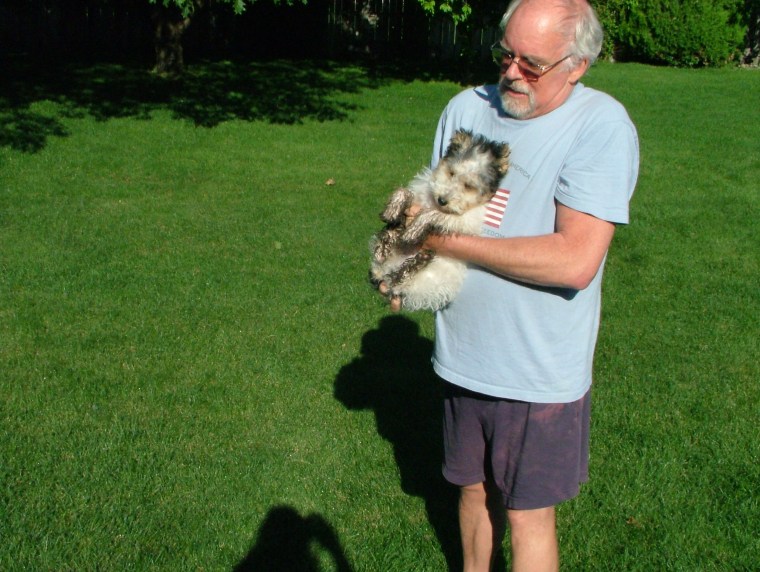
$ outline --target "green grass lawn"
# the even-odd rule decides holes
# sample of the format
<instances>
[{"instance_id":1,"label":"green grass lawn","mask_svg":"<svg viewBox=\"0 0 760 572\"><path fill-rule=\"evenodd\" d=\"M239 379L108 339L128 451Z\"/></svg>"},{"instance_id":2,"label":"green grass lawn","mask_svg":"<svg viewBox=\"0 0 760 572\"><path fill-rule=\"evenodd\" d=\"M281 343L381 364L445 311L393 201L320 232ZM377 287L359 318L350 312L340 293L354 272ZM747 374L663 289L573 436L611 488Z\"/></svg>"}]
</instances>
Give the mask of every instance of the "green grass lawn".
<instances>
[{"instance_id":1,"label":"green grass lawn","mask_svg":"<svg viewBox=\"0 0 760 572\"><path fill-rule=\"evenodd\" d=\"M92 570L439 571L458 564L455 492L440 478L439 393L428 364L433 332L430 314L390 315L366 282L369 240L386 197L429 160L436 121L443 106L463 86L433 75L411 81L389 72L334 65L275 62L263 65L212 64L193 66L182 84L162 83L128 67L96 66L10 76L0 96L0 570ZM746 70L688 70L601 64L584 81L613 94L626 105L640 132L642 164L629 227L619 229L609 256L602 327L596 361L590 482L579 497L558 509L563 570L756 571L760 557L759 333L760 73Z\"/></svg>"}]
</instances>

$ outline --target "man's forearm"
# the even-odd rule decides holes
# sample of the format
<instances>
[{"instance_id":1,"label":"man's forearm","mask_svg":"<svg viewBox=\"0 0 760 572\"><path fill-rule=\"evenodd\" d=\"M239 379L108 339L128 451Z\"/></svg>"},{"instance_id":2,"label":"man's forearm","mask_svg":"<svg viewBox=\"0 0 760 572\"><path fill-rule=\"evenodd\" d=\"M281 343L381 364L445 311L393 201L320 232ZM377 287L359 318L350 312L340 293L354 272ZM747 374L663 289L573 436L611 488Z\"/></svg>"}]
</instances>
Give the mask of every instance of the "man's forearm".
<instances>
[{"instance_id":1,"label":"man's forearm","mask_svg":"<svg viewBox=\"0 0 760 572\"><path fill-rule=\"evenodd\" d=\"M574 262L561 236L554 234L536 237L514 238L490 238L460 235L448 237L435 236L425 243L440 255L458 259L480 266L511 279L535 285L584 289L590 282Z\"/></svg>"},{"instance_id":2,"label":"man's forearm","mask_svg":"<svg viewBox=\"0 0 760 572\"><path fill-rule=\"evenodd\" d=\"M430 237L425 245L440 254L475 264L512 279L541 286L570 288L580 290L587 287L599 270L614 233L614 224L559 205L556 232L532 237L492 238L460 235L447 237L441 236Z\"/></svg>"}]
</instances>

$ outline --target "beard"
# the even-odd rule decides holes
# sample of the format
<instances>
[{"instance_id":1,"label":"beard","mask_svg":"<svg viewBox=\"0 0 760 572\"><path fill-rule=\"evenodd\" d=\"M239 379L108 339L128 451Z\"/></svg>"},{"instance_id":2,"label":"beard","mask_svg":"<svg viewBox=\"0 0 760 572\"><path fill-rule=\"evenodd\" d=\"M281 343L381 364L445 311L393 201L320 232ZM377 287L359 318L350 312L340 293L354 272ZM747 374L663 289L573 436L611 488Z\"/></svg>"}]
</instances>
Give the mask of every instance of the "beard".
<instances>
[{"instance_id":1,"label":"beard","mask_svg":"<svg viewBox=\"0 0 760 572\"><path fill-rule=\"evenodd\" d=\"M535 100L533 92L527 86L519 84L504 77L500 79L498 86L503 109L507 114L516 119L524 119L531 116L535 110ZM527 100L524 98L518 98L513 95L513 91L527 96Z\"/></svg>"}]
</instances>

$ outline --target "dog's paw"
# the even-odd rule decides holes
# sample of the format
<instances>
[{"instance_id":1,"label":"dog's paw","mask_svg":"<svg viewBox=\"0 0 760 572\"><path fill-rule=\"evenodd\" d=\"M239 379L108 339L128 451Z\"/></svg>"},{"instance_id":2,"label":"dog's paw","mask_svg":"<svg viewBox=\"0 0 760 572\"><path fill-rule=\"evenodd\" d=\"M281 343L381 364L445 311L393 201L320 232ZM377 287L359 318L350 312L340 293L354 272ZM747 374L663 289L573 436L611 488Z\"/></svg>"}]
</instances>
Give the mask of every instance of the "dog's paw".
<instances>
[{"instance_id":1,"label":"dog's paw","mask_svg":"<svg viewBox=\"0 0 760 572\"><path fill-rule=\"evenodd\" d=\"M435 251L428 249L423 249L418 252L415 257L418 262L426 264L430 262L435 256Z\"/></svg>"},{"instance_id":2,"label":"dog's paw","mask_svg":"<svg viewBox=\"0 0 760 572\"><path fill-rule=\"evenodd\" d=\"M384 210L380 216L385 223L398 225L404 223L404 213L411 205L413 197L412 193L409 189L403 188L398 188L391 196Z\"/></svg>"}]
</instances>

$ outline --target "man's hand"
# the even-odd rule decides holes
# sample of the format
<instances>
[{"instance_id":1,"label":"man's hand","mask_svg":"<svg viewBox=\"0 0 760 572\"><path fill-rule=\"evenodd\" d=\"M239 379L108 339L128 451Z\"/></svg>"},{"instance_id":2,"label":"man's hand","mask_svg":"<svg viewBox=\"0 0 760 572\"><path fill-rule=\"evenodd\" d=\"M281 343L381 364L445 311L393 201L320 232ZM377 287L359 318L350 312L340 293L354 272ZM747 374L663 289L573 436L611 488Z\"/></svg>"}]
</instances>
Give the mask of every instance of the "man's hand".
<instances>
[{"instance_id":1,"label":"man's hand","mask_svg":"<svg viewBox=\"0 0 760 572\"><path fill-rule=\"evenodd\" d=\"M407 228L418 214L421 209L419 205L413 204L405 211L405 221L404 226Z\"/></svg>"},{"instance_id":2,"label":"man's hand","mask_svg":"<svg viewBox=\"0 0 760 572\"><path fill-rule=\"evenodd\" d=\"M381 282L378 287L380 294L386 297L389 301L390 310L395 313L400 312L402 305L402 301L400 296L388 296L388 287L385 282Z\"/></svg>"}]
</instances>

